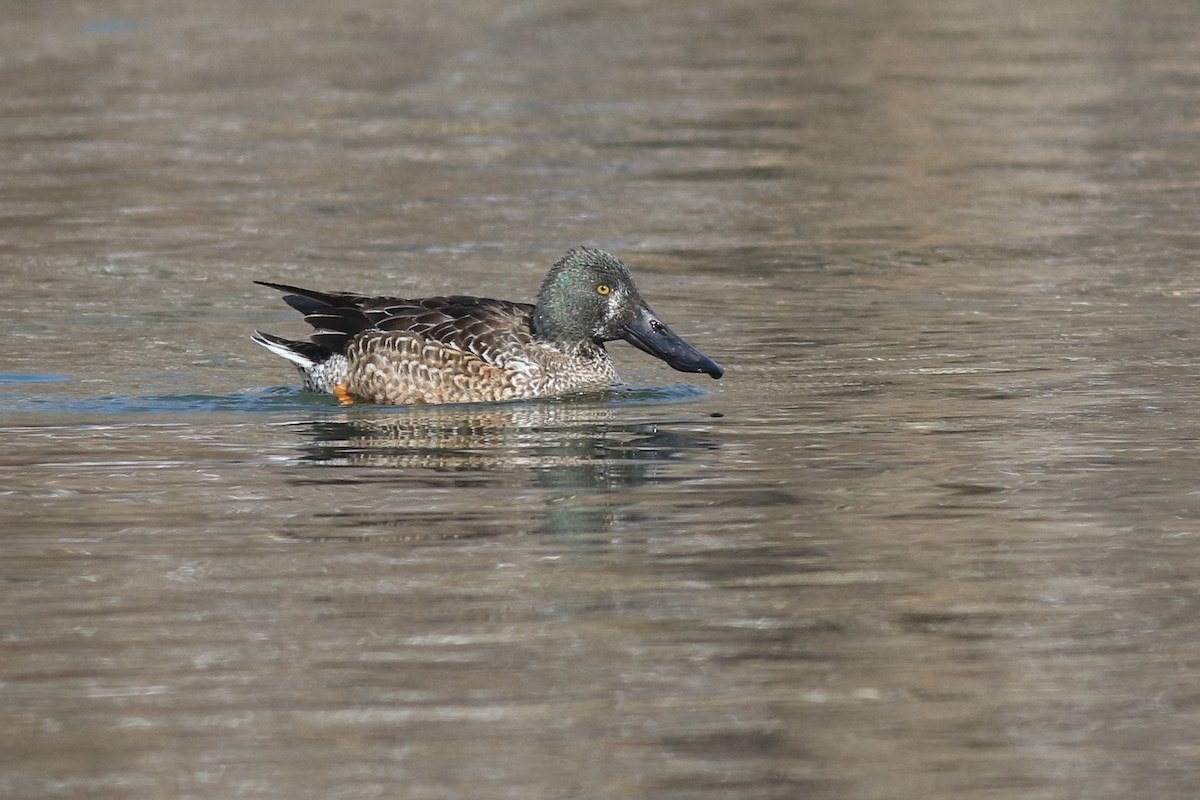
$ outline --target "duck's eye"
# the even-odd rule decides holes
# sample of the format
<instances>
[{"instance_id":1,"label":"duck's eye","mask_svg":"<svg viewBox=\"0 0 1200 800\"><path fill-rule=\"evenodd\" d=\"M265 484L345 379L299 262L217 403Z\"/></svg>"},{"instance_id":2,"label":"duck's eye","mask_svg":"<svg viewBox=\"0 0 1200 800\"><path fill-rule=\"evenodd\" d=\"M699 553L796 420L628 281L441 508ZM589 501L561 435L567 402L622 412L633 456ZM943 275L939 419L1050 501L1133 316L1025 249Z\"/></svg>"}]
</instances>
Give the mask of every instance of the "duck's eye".
<instances>
[{"instance_id":1,"label":"duck's eye","mask_svg":"<svg viewBox=\"0 0 1200 800\"><path fill-rule=\"evenodd\" d=\"M611 287L607 284L601 283L596 286L596 291L599 295L604 296L609 295L611 291Z\"/></svg>"}]
</instances>

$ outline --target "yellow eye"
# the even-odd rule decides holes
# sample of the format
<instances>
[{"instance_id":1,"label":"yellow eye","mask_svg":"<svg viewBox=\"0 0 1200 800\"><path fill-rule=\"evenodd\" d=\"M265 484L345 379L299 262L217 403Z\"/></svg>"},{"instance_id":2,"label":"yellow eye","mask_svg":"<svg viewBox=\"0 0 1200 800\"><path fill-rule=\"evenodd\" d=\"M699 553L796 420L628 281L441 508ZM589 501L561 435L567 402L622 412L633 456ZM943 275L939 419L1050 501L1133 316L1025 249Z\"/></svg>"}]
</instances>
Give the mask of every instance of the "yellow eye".
<instances>
[{"instance_id":1,"label":"yellow eye","mask_svg":"<svg viewBox=\"0 0 1200 800\"><path fill-rule=\"evenodd\" d=\"M605 296L611 293L611 287L606 284L601 283L596 286L596 292L600 295Z\"/></svg>"}]
</instances>

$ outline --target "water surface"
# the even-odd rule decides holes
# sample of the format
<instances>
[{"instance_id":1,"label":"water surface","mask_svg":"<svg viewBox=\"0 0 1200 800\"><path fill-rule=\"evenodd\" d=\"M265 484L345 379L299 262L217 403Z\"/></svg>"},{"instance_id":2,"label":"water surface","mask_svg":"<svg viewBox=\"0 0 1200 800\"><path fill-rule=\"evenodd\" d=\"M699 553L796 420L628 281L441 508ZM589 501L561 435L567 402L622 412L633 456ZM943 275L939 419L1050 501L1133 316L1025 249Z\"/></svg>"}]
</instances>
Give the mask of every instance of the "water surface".
<instances>
[{"instance_id":1,"label":"water surface","mask_svg":"<svg viewBox=\"0 0 1200 800\"><path fill-rule=\"evenodd\" d=\"M1198 461L1196 125L1199 8L1189 2L903 2L405 3L215 2L185 9L138 1L111 7L50 1L0 11L0 325L8 346L0 371L0 794L13 798L726 798L1193 798L1200 787ZM400 409L349 407L298 391L290 367L248 341L253 328L298 335L303 324L253 279L405 295L463 292L527 301L560 252L586 242L627 259L650 302L679 332L728 368L723 381L676 373L621 344L612 348L629 391L570 401Z\"/></svg>"}]
</instances>

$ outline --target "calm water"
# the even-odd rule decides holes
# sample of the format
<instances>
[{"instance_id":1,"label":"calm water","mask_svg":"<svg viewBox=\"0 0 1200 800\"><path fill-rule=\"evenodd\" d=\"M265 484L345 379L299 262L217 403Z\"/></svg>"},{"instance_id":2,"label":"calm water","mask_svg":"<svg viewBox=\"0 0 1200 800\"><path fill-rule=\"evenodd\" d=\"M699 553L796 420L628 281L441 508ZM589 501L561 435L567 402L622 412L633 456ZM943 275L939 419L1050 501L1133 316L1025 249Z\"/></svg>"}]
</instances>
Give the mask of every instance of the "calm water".
<instances>
[{"instance_id":1,"label":"calm water","mask_svg":"<svg viewBox=\"0 0 1200 800\"><path fill-rule=\"evenodd\" d=\"M1192 798L1200 791L1200 374L1196 222L1200 195L1200 6L1192 0L1040 2L442 2L72 3L47 0L0 9L0 407L0 796L52 798ZM663 318L729 369L722 382L678 374L621 344L612 347L631 391L591 400L423 409L349 408L297 391L291 368L248 341L253 327L298 335L302 324L253 278L398 294L466 292L528 301L551 260L576 243L601 245L625 257Z\"/></svg>"}]
</instances>

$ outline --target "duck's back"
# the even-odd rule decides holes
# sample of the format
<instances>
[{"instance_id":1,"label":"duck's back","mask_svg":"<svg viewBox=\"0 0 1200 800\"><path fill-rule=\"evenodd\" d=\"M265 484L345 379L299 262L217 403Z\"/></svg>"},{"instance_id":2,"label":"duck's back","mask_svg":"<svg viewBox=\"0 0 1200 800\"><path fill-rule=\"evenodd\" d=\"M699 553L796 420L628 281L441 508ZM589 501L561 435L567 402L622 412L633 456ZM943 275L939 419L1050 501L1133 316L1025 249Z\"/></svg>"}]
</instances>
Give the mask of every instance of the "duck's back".
<instances>
[{"instance_id":1,"label":"duck's back","mask_svg":"<svg viewBox=\"0 0 1200 800\"><path fill-rule=\"evenodd\" d=\"M494 366L500 366L507 355L533 345L534 339L530 325L533 305L463 295L414 299L355 297L349 302L325 306L305 312L305 320L315 328L310 339L336 353L345 353L355 340L365 333L375 331L411 334L475 356Z\"/></svg>"}]
</instances>

